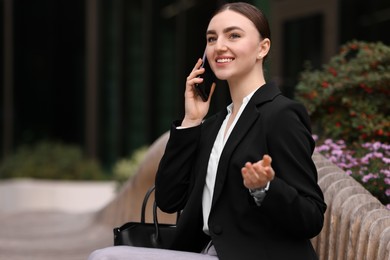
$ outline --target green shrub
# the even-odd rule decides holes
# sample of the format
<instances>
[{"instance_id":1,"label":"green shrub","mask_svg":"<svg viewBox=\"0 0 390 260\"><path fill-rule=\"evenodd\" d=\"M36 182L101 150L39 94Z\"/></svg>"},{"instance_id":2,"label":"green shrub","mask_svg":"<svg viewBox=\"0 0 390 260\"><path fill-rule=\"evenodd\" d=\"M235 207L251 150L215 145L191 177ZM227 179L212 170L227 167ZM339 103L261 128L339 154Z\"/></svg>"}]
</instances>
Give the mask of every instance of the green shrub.
<instances>
[{"instance_id":1,"label":"green shrub","mask_svg":"<svg viewBox=\"0 0 390 260\"><path fill-rule=\"evenodd\" d=\"M133 152L129 158L125 158L118 161L117 161L113 167L113 176L115 180L117 183L117 189L118 189L130 178L135 174L141 162L144 158L148 149L148 146L144 146L137 149Z\"/></svg>"},{"instance_id":2,"label":"green shrub","mask_svg":"<svg viewBox=\"0 0 390 260\"><path fill-rule=\"evenodd\" d=\"M0 179L15 178L26 178L49 179L74 180L97 180L108 179L98 162L84 158L81 149L77 146L71 145L67 145L57 142L42 141L34 145L24 145L18 148L15 153L3 160L0 165Z\"/></svg>"},{"instance_id":3,"label":"green shrub","mask_svg":"<svg viewBox=\"0 0 390 260\"><path fill-rule=\"evenodd\" d=\"M323 66L322 70L311 70L309 66L302 74L296 90L296 98L306 106L313 122L314 129L322 138L342 139L350 143L357 141L363 142L375 140L387 143L390 136L390 104L389 100L390 88L390 47L380 43L370 43L358 41L352 41L341 47L340 53L332 58L328 64Z\"/></svg>"}]
</instances>

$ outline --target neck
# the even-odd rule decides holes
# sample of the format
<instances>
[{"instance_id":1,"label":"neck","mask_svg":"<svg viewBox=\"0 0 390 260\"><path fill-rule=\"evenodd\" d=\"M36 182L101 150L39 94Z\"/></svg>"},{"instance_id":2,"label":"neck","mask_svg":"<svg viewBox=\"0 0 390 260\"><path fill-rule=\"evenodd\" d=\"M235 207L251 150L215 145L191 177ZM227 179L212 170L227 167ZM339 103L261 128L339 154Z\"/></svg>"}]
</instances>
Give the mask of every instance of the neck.
<instances>
[{"instance_id":1,"label":"neck","mask_svg":"<svg viewBox=\"0 0 390 260\"><path fill-rule=\"evenodd\" d=\"M236 114L242 104L244 98L251 93L266 83L266 82L262 74L257 77L253 79L248 78L243 80L244 79L236 80L230 80L228 81L229 89L233 105L233 109L232 114Z\"/></svg>"}]
</instances>

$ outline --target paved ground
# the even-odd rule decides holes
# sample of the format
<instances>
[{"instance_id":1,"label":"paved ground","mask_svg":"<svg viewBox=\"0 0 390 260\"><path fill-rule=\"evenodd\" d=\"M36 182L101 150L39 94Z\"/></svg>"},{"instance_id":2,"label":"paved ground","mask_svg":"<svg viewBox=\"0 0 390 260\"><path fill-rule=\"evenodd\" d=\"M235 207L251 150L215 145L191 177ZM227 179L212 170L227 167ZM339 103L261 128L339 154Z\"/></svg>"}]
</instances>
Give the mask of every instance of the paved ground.
<instances>
[{"instance_id":1,"label":"paved ground","mask_svg":"<svg viewBox=\"0 0 390 260\"><path fill-rule=\"evenodd\" d=\"M167 132L150 147L134 178L124 186L124 190L116 195L114 201L106 207L99 222L95 221L96 210L91 213L68 211L50 208L40 209L42 211L32 210L16 211L12 212L5 210L5 206L0 203L0 260L86 260L89 254L95 249L113 245L113 226L104 226L100 223L123 223L132 219L138 219L141 202L147 189L153 184L159 161L164 151L169 136ZM85 186L81 189L84 195L77 195L75 199L70 197L74 192L65 191L66 203L73 205L80 203L82 198L87 199ZM16 196L11 196L9 190L5 191L1 185L0 192L1 199L9 206L9 211L15 202L10 200ZM40 201L57 197L58 187L37 198ZM91 193L89 201L100 201L101 191ZM27 191L28 200L42 191L41 186L38 191ZM64 204L63 200L57 201L54 205ZM26 191L26 187L24 185L19 191ZM25 202L27 198L23 197L20 201ZM84 203L80 208L85 209ZM134 207L132 211L128 209Z\"/></svg>"},{"instance_id":2,"label":"paved ground","mask_svg":"<svg viewBox=\"0 0 390 260\"><path fill-rule=\"evenodd\" d=\"M0 260L84 260L88 258L89 253L95 249L112 245L112 227L103 226L97 223L94 219L94 213L75 213L53 212L36 212L14 213L0 213Z\"/></svg>"}]
</instances>

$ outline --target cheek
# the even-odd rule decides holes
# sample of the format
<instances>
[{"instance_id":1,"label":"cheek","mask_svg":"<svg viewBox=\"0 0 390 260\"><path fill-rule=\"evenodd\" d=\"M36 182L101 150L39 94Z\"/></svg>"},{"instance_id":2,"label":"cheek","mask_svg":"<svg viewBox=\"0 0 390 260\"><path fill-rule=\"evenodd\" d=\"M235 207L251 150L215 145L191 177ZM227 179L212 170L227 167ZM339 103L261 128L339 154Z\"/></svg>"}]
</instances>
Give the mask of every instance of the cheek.
<instances>
[{"instance_id":1,"label":"cheek","mask_svg":"<svg viewBox=\"0 0 390 260\"><path fill-rule=\"evenodd\" d=\"M241 44L237 50L237 54L248 59L256 59L256 58L258 54L258 45L254 43L250 42L246 42L246 43Z\"/></svg>"}]
</instances>

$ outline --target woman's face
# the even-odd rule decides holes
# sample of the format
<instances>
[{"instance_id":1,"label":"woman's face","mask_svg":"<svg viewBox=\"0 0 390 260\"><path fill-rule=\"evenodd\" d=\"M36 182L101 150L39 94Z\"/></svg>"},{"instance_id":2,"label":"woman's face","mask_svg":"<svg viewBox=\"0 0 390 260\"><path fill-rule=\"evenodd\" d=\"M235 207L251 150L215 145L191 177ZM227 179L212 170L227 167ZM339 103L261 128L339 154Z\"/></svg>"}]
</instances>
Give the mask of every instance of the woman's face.
<instances>
[{"instance_id":1,"label":"woman's face","mask_svg":"<svg viewBox=\"0 0 390 260\"><path fill-rule=\"evenodd\" d=\"M259 55L261 52L261 42L260 35L254 24L246 16L230 10L226 10L212 17L206 33L207 45L206 54L212 69L218 78L222 80L240 79L252 73L260 73L262 60L259 60Z\"/></svg>"}]
</instances>

